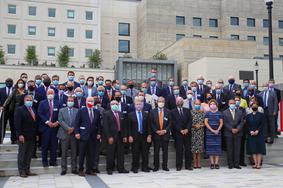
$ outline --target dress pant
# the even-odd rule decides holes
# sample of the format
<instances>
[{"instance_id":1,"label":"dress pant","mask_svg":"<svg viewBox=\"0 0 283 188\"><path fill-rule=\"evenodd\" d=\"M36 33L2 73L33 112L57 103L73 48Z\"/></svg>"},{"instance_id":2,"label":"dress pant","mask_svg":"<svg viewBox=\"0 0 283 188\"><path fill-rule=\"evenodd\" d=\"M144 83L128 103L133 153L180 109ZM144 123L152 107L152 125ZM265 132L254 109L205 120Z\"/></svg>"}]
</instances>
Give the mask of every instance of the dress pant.
<instances>
[{"instance_id":1,"label":"dress pant","mask_svg":"<svg viewBox=\"0 0 283 188\"><path fill-rule=\"evenodd\" d=\"M72 135L68 135L66 139L62 140L61 141L61 152L62 150L61 157L61 165L62 171L67 171L67 161L69 146L71 150L71 167L72 171L76 171L77 169L77 141L74 135L75 134L70 134Z\"/></svg>"},{"instance_id":2,"label":"dress pant","mask_svg":"<svg viewBox=\"0 0 283 188\"><path fill-rule=\"evenodd\" d=\"M276 130L275 125L276 127L275 122L275 117L272 112L269 111L267 107L266 109L265 107L264 112L266 120L266 138L268 138L269 137L271 142L273 142L275 137Z\"/></svg>"},{"instance_id":3,"label":"dress pant","mask_svg":"<svg viewBox=\"0 0 283 188\"><path fill-rule=\"evenodd\" d=\"M176 135L176 167L178 168L182 168L183 164L183 153L185 153L185 167L187 168L191 168L192 159L191 146L191 135L186 135L184 136L179 133L177 134Z\"/></svg>"},{"instance_id":4,"label":"dress pant","mask_svg":"<svg viewBox=\"0 0 283 188\"><path fill-rule=\"evenodd\" d=\"M246 164L245 163L245 159L246 147L246 142L248 130L247 129L247 125L245 122L243 129L243 136L240 138L242 138L241 141L240 158L240 165Z\"/></svg>"},{"instance_id":5,"label":"dress pant","mask_svg":"<svg viewBox=\"0 0 283 188\"><path fill-rule=\"evenodd\" d=\"M102 145L103 144L99 141L96 141L95 148L93 148L94 150L94 159L92 160L92 166L92 170L98 170L99 168L99 158ZM89 155L87 155L86 158L86 165L89 166L91 165L91 164L88 163L91 161L89 158Z\"/></svg>"},{"instance_id":6,"label":"dress pant","mask_svg":"<svg viewBox=\"0 0 283 188\"><path fill-rule=\"evenodd\" d=\"M25 143L19 142L18 157L18 167L19 173L25 173L30 172L30 165L32 157L35 144L35 138L33 139L25 139Z\"/></svg>"},{"instance_id":7,"label":"dress pant","mask_svg":"<svg viewBox=\"0 0 283 188\"><path fill-rule=\"evenodd\" d=\"M52 164L56 163L57 153L58 140L57 137L57 129L55 128L49 128L44 132L42 134L41 141L42 141L41 145L42 149L42 161L43 165L48 165L48 151L50 151L50 164Z\"/></svg>"},{"instance_id":8,"label":"dress pant","mask_svg":"<svg viewBox=\"0 0 283 188\"><path fill-rule=\"evenodd\" d=\"M231 136L225 136L226 140L227 150L227 156L228 166L233 166L231 167L239 166L240 160L240 154L241 144L242 136L233 135Z\"/></svg>"},{"instance_id":9,"label":"dress pant","mask_svg":"<svg viewBox=\"0 0 283 188\"><path fill-rule=\"evenodd\" d=\"M15 141L17 140L15 127L14 122L14 114L10 112L7 110L5 110L4 112L4 116L3 113L1 117L1 122L0 126L1 124L0 133L0 144L2 143L4 138L5 138L6 130L7 123L9 122L9 124L11 132L11 138L10 136L11 141ZM4 120L3 118L4 117Z\"/></svg>"},{"instance_id":10,"label":"dress pant","mask_svg":"<svg viewBox=\"0 0 283 188\"><path fill-rule=\"evenodd\" d=\"M154 168L159 169L160 162L159 157L160 150L162 147L162 158L163 156L162 166L163 168L167 168L168 158L168 149L169 139L165 139L164 136L160 136L156 135L154 137Z\"/></svg>"},{"instance_id":11,"label":"dress pant","mask_svg":"<svg viewBox=\"0 0 283 188\"><path fill-rule=\"evenodd\" d=\"M137 137L135 138L133 143L132 146L132 161L133 159L132 168L133 170L137 170L139 169L140 159L140 155L142 158L142 170L146 170L148 167L148 161L149 163L148 154L148 148L147 137L139 133L137 133Z\"/></svg>"},{"instance_id":12,"label":"dress pant","mask_svg":"<svg viewBox=\"0 0 283 188\"><path fill-rule=\"evenodd\" d=\"M110 145L109 143L107 146L107 151L106 166L106 170L109 171L113 171L115 166L115 158L117 158L117 169L118 171L122 171L125 169L124 166L124 154L125 144L123 141L123 137L122 139L121 133L118 133L117 137L115 138L113 144Z\"/></svg>"},{"instance_id":13,"label":"dress pant","mask_svg":"<svg viewBox=\"0 0 283 188\"><path fill-rule=\"evenodd\" d=\"M97 140L95 139L90 139L86 141L82 140L79 141L79 171L83 171L84 169L84 164L85 158L87 159L86 164L86 171L87 173L91 173L93 171L93 167L94 159L96 149L96 144Z\"/></svg>"}]
</instances>

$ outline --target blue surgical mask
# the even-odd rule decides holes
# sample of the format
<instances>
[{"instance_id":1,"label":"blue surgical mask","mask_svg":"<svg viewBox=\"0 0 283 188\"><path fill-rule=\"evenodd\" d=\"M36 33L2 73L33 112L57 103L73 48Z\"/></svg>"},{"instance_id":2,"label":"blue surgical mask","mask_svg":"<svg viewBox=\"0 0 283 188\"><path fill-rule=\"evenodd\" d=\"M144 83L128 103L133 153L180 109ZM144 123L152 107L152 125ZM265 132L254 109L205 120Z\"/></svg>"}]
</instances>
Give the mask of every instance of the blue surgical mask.
<instances>
[{"instance_id":1,"label":"blue surgical mask","mask_svg":"<svg viewBox=\"0 0 283 188\"><path fill-rule=\"evenodd\" d=\"M74 81L74 76L68 76L68 80L70 81Z\"/></svg>"},{"instance_id":2,"label":"blue surgical mask","mask_svg":"<svg viewBox=\"0 0 283 188\"><path fill-rule=\"evenodd\" d=\"M77 97L81 98L83 95L83 93L81 92L76 92L76 97Z\"/></svg>"},{"instance_id":3,"label":"blue surgical mask","mask_svg":"<svg viewBox=\"0 0 283 188\"><path fill-rule=\"evenodd\" d=\"M59 85L59 81L57 80L53 80L53 84L54 86L58 86Z\"/></svg>"},{"instance_id":4,"label":"blue surgical mask","mask_svg":"<svg viewBox=\"0 0 283 188\"><path fill-rule=\"evenodd\" d=\"M147 88L141 88L141 92L142 91L145 93L147 93Z\"/></svg>"},{"instance_id":5,"label":"blue surgical mask","mask_svg":"<svg viewBox=\"0 0 283 188\"><path fill-rule=\"evenodd\" d=\"M197 83L200 85L203 85L204 80L199 79L198 81L197 79Z\"/></svg>"},{"instance_id":6,"label":"blue surgical mask","mask_svg":"<svg viewBox=\"0 0 283 188\"><path fill-rule=\"evenodd\" d=\"M111 109L116 112L116 111L120 110L119 109L118 105L111 105Z\"/></svg>"},{"instance_id":7,"label":"blue surgical mask","mask_svg":"<svg viewBox=\"0 0 283 188\"><path fill-rule=\"evenodd\" d=\"M126 95L126 90L121 90L121 94L124 95Z\"/></svg>"},{"instance_id":8,"label":"blue surgical mask","mask_svg":"<svg viewBox=\"0 0 283 188\"><path fill-rule=\"evenodd\" d=\"M221 94L221 89L216 89L216 94Z\"/></svg>"},{"instance_id":9,"label":"blue surgical mask","mask_svg":"<svg viewBox=\"0 0 283 188\"><path fill-rule=\"evenodd\" d=\"M85 82L85 80L84 79L80 79L80 81L79 81L82 86Z\"/></svg>"},{"instance_id":10,"label":"blue surgical mask","mask_svg":"<svg viewBox=\"0 0 283 188\"><path fill-rule=\"evenodd\" d=\"M236 101L236 106L239 107L240 105L240 101Z\"/></svg>"},{"instance_id":11,"label":"blue surgical mask","mask_svg":"<svg viewBox=\"0 0 283 188\"><path fill-rule=\"evenodd\" d=\"M36 85L41 85L42 81L43 80L35 80Z\"/></svg>"},{"instance_id":12,"label":"blue surgical mask","mask_svg":"<svg viewBox=\"0 0 283 188\"><path fill-rule=\"evenodd\" d=\"M99 80L98 84L101 85L103 85L103 81L101 80Z\"/></svg>"},{"instance_id":13,"label":"blue surgical mask","mask_svg":"<svg viewBox=\"0 0 283 188\"><path fill-rule=\"evenodd\" d=\"M156 85L156 81L151 81L150 83L152 84L150 85L154 87Z\"/></svg>"},{"instance_id":14,"label":"blue surgical mask","mask_svg":"<svg viewBox=\"0 0 283 188\"><path fill-rule=\"evenodd\" d=\"M247 88L249 85L249 83L245 82L243 84L244 88Z\"/></svg>"},{"instance_id":15,"label":"blue surgical mask","mask_svg":"<svg viewBox=\"0 0 283 188\"><path fill-rule=\"evenodd\" d=\"M104 97L104 91L98 91L98 95L102 97L103 95Z\"/></svg>"},{"instance_id":16,"label":"blue surgical mask","mask_svg":"<svg viewBox=\"0 0 283 188\"><path fill-rule=\"evenodd\" d=\"M67 102L67 106L70 108L74 106L74 102Z\"/></svg>"},{"instance_id":17,"label":"blue surgical mask","mask_svg":"<svg viewBox=\"0 0 283 188\"><path fill-rule=\"evenodd\" d=\"M196 110L200 110L201 109L201 105L194 105L194 109Z\"/></svg>"},{"instance_id":18,"label":"blue surgical mask","mask_svg":"<svg viewBox=\"0 0 283 188\"><path fill-rule=\"evenodd\" d=\"M115 85L115 89L118 90L120 89L120 85Z\"/></svg>"},{"instance_id":19,"label":"blue surgical mask","mask_svg":"<svg viewBox=\"0 0 283 188\"><path fill-rule=\"evenodd\" d=\"M189 85L188 84L188 81L184 81L181 83L185 86Z\"/></svg>"},{"instance_id":20,"label":"blue surgical mask","mask_svg":"<svg viewBox=\"0 0 283 188\"><path fill-rule=\"evenodd\" d=\"M193 92L196 92L197 91L197 87L193 87L191 88Z\"/></svg>"},{"instance_id":21,"label":"blue surgical mask","mask_svg":"<svg viewBox=\"0 0 283 188\"><path fill-rule=\"evenodd\" d=\"M25 101L25 103L24 103L26 107L32 107L33 103L33 101Z\"/></svg>"},{"instance_id":22,"label":"blue surgical mask","mask_svg":"<svg viewBox=\"0 0 283 188\"><path fill-rule=\"evenodd\" d=\"M179 90L175 90L173 91L174 95L179 95Z\"/></svg>"},{"instance_id":23,"label":"blue surgical mask","mask_svg":"<svg viewBox=\"0 0 283 188\"><path fill-rule=\"evenodd\" d=\"M236 106L235 104L230 104L229 107L231 110L235 110Z\"/></svg>"}]
</instances>

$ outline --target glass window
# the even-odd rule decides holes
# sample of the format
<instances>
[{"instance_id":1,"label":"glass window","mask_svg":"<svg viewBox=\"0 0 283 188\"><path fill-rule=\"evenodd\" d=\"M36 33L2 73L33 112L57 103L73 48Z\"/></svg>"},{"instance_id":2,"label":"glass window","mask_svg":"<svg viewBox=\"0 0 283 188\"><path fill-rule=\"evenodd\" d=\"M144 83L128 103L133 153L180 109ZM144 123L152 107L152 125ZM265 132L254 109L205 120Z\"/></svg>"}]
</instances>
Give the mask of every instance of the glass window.
<instances>
[{"instance_id":1,"label":"glass window","mask_svg":"<svg viewBox=\"0 0 283 188\"><path fill-rule=\"evenodd\" d=\"M202 36L200 35L193 35L194 38L202 38Z\"/></svg>"},{"instance_id":2,"label":"glass window","mask_svg":"<svg viewBox=\"0 0 283 188\"><path fill-rule=\"evenodd\" d=\"M283 46L283 38L279 38L279 46Z\"/></svg>"},{"instance_id":3,"label":"glass window","mask_svg":"<svg viewBox=\"0 0 283 188\"><path fill-rule=\"evenodd\" d=\"M183 16L176 16L176 25L185 25L185 17Z\"/></svg>"},{"instance_id":4,"label":"glass window","mask_svg":"<svg viewBox=\"0 0 283 188\"><path fill-rule=\"evenodd\" d=\"M85 57L90 57L92 55L93 51L92 49L85 49Z\"/></svg>"},{"instance_id":5,"label":"glass window","mask_svg":"<svg viewBox=\"0 0 283 188\"><path fill-rule=\"evenodd\" d=\"M91 30L86 30L85 33L85 38L88 39L92 39L93 37L93 31Z\"/></svg>"},{"instance_id":6,"label":"glass window","mask_svg":"<svg viewBox=\"0 0 283 188\"><path fill-rule=\"evenodd\" d=\"M55 28L53 27L49 27L48 30L48 36L55 36Z\"/></svg>"},{"instance_id":7,"label":"glass window","mask_svg":"<svg viewBox=\"0 0 283 188\"><path fill-rule=\"evenodd\" d=\"M16 25L10 25L9 23L8 28L8 34L16 34Z\"/></svg>"},{"instance_id":8,"label":"glass window","mask_svg":"<svg viewBox=\"0 0 283 188\"><path fill-rule=\"evenodd\" d=\"M209 36L209 38L214 39L218 39L218 36Z\"/></svg>"},{"instance_id":9,"label":"glass window","mask_svg":"<svg viewBox=\"0 0 283 188\"><path fill-rule=\"evenodd\" d=\"M247 40L250 41L256 41L256 36L247 36Z\"/></svg>"},{"instance_id":10,"label":"glass window","mask_svg":"<svg viewBox=\"0 0 283 188\"><path fill-rule=\"evenodd\" d=\"M55 47L48 47L48 56L55 56Z\"/></svg>"},{"instance_id":11,"label":"glass window","mask_svg":"<svg viewBox=\"0 0 283 188\"><path fill-rule=\"evenodd\" d=\"M267 45L265 46L269 45L269 37L263 37L263 45Z\"/></svg>"},{"instance_id":12,"label":"glass window","mask_svg":"<svg viewBox=\"0 0 283 188\"><path fill-rule=\"evenodd\" d=\"M36 35L36 27L34 26L28 26L28 35Z\"/></svg>"},{"instance_id":13,"label":"glass window","mask_svg":"<svg viewBox=\"0 0 283 188\"><path fill-rule=\"evenodd\" d=\"M74 29L67 29L67 37L70 38L74 38Z\"/></svg>"},{"instance_id":14,"label":"glass window","mask_svg":"<svg viewBox=\"0 0 283 188\"><path fill-rule=\"evenodd\" d=\"M279 58L282 59L283 59L283 55L279 55Z\"/></svg>"},{"instance_id":15,"label":"glass window","mask_svg":"<svg viewBox=\"0 0 283 188\"><path fill-rule=\"evenodd\" d=\"M218 20L216 19L209 19L209 27L218 27Z\"/></svg>"},{"instance_id":16,"label":"glass window","mask_svg":"<svg viewBox=\"0 0 283 188\"><path fill-rule=\"evenodd\" d=\"M67 10L67 18L69 18L74 19L75 17L75 11L73 10Z\"/></svg>"},{"instance_id":17,"label":"glass window","mask_svg":"<svg viewBox=\"0 0 283 188\"><path fill-rule=\"evenodd\" d=\"M234 40L239 40L239 35L231 35L231 39Z\"/></svg>"},{"instance_id":18,"label":"glass window","mask_svg":"<svg viewBox=\"0 0 283 188\"><path fill-rule=\"evenodd\" d=\"M255 19L253 18L247 18L247 26L250 27L255 27Z\"/></svg>"},{"instance_id":19,"label":"glass window","mask_svg":"<svg viewBox=\"0 0 283 188\"><path fill-rule=\"evenodd\" d=\"M268 28L269 26L269 20L267 19L263 19L263 26L264 28Z\"/></svg>"},{"instance_id":20,"label":"glass window","mask_svg":"<svg viewBox=\"0 0 283 188\"><path fill-rule=\"evenodd\" d=\"M283 29L283 20L279 20L278 23L278 27L281 29Z\"/></svg>"},{"instance_id":21,"label":"glass window","mask_svg":"<svg viewBox=\"0 0 283 188\"><path fill-rule=\"evenodd\" d=\"M237 17L230 17L230 25L238 26L239 24L239 18Z\"/></svg>"},{"instance_id":22,"label":"glass window","mask_svg":"<svg viewBox=\"0 0 283 188\"><path fill-rule=\"evenodd\" d=\"M54 8L48 8L48 17L56 17L56 9Z\"/></svg>"},{"instance_id":23,"label":"glass window","mask_svg":"<svg viewBox=\"0 0 283 188\"><path fill-rule=\"evenodd\" d=\"M130 41L128 40L119 40L119 53L130 53Z\"/></svg>"},{"instance_id":24,"label":"glass window","mask_svg":"<svg viewBox=\"0 0 283 188\"><path fill-rule=\"evenodd\" d=\"M85 12L86 20L93 20L93 12L91 11L87 11Z\"/></svg>"},{"instance_id":25,"label":"glass window","mask_svg":"<svg viewBox=\"0 0 283 188\"><path fill-rule=\"evenodd\" d=\"M28 9L28 14L31 16L36 16L36 7L34 6L29 6Z\"/></svg>"},{"instance_id":26,"label":"glass window","mask_svg":"<svg viewBox=\"0 0 283 188\"><path fill-rule=\"evenodd\" d=\"M16 5L8 5L8 13L11 14L16 14Z\"/></svg>"},{"instance_id":27,"label":"glass window","mask_svg":"<svg viewBox=\"0 0 283 188\"><path fill-rule=\"evenodd\" d=\"M197 26L198 27L202 26L202 19L197 17L194 17L193 20L193 26Z\"/></svg>"},{"instance_id":28,"label":"glass window","mask_svg":"<svg viewBox=\"0 0 283 188\"><path fill-rule=\"evenodd\" d=\"M176 41L177 41L185 37L185 34L176 34Z\"/></svg>"},{"instance_id":29,"label":"glass window","mask_svg":"<svg viewBox=\"0 0 283 188\"><path fill-rule=\"evenodd\" d=\"M68 51L69 57L74 57L74 48L69 48Z\"/></svg>"},{"instance_id":30,"label":"glass window","mask_svg":"<svg viewBox=\"0 0 283 188\"><path fill-rule=\"evenodd\" d=\"M122 36L130 36L130 24L128 23L119 23L119 35Z\"/></svg>"},{"instance_id":31,"label":"glass window","mask_svg":"<svg viewBox=\"0 0 283 188\"><path fill-rule=\"evenodd\" d=\"M16 50L16 45L10 44L8 44L7 47L8 51L7 49L8 52L6 53L11 54L15 54Z\"/></svg>"}]
</instances>

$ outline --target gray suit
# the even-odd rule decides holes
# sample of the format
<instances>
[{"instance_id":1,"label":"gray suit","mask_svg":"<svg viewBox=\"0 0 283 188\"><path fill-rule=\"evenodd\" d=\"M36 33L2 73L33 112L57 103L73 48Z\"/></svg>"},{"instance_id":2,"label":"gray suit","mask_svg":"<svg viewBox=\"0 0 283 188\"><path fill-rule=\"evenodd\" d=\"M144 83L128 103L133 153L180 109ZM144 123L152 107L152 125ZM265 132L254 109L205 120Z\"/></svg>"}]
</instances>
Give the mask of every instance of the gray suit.
<instances>
[{"instance_id":1,"label":"gray suit","mask_svg":"<svg viewBox=\"0 0 283 188\"><path fill-rule=\"evenodd\" d=\"M69 146L70 144L71 148L71 165L72 171L77 171L77 141L73 133L69 135L66 131L70 128L74 128L74 127L73 123L78 112L78 109L74 108L69 112L69 109L70 108L66 107L61 109L60 108L58 120L60 124L60 127L58 131L57 136L61 141L62 157L61 161L61 165L62 171L67 171L67 154Z\"/></svg>"},{"instance_id":2,"label":"gray suit","mask_svg":"<svg viewBox=\"0 0 283 188\"><path fill-rule=\"evenodd\" d=\"M224 128L224 134L226 141L227 150L227 154L228 166L231 167L239 167L240 157L241 139L243 135L244 117L244 115L241 110L237 109L235 109L235 111L234 120L230 109L228 109L223 112ZM238 133L233 135L232 130L232 129L236 129L234 128L238 129Z\"/></svg>"},{"instance_id":3,"label":"gray suit","mask_svg":"<svg viewBox=\"0 0 283 188\"><path fill-rule=\"evenodd\" d=\"M273 113L277 113L278 111L278 103L277 94L273 91L268 89L263 91L259 94L262 97L263 101L264 112L266 120L266 128L265 126L266 132L266 137L268 137L270 138L270 142L273 142L274 140L276 129L275 117Z\"/></svg>"}]
</instances>

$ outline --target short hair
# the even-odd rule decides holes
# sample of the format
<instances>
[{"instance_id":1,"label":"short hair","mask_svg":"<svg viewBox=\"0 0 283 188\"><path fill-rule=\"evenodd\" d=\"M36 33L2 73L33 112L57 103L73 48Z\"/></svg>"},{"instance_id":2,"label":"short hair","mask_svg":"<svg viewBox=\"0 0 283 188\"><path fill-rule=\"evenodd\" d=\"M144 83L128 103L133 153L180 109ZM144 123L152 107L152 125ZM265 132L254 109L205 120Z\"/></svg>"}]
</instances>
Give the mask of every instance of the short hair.
<instances>
[{"instance_id":1,"label":"short hair","mask_svg":"<svg viewBox=\"0 0 283 188\"><path fill-rule=\"evenodd\" d=\"M218 102L214 99L212 99L208 102L209 106L211 103L215 103L218 107Z\"/></svg>"},{"instance_id":2,"label":"short hair","mask_svg":"<svg viewBox=\"0 0 283 188\"><path fill-rule=\"evenodd\" d=\"M88 76L86 80L88 81L90 79L94 80L94 77L93 76L89 76L89 78Z\"/></svg>"},{"instance_id":3,"label":"short hair","mask_svg":"<svg viewBox=\"0 0 283 188\"><path fill-rule=\"evenodd\" d=\"M23 73L19 76L22 77L23 75L27 75L27 73Z\"/></svg>"},{"instance_id":4,"label":"short hair","mask_svg":"<svg viewBox=\"0 0 283 188\"><path fill-rule=\"evenodd\" d=\"M68 71L67 75L69 75L71 73L75 75L74 71Z\"/></svg>"},{"instance_id":5,"label":"short hair","mask_svg":"<svg viewBox=\"0 0 283 188\"><path fill-rule=\"evenodd\" d=\"M56 77L60 78L59 77L58 75L54 75L53 74L52 79Z\"/></svg>"}]
</instances>

